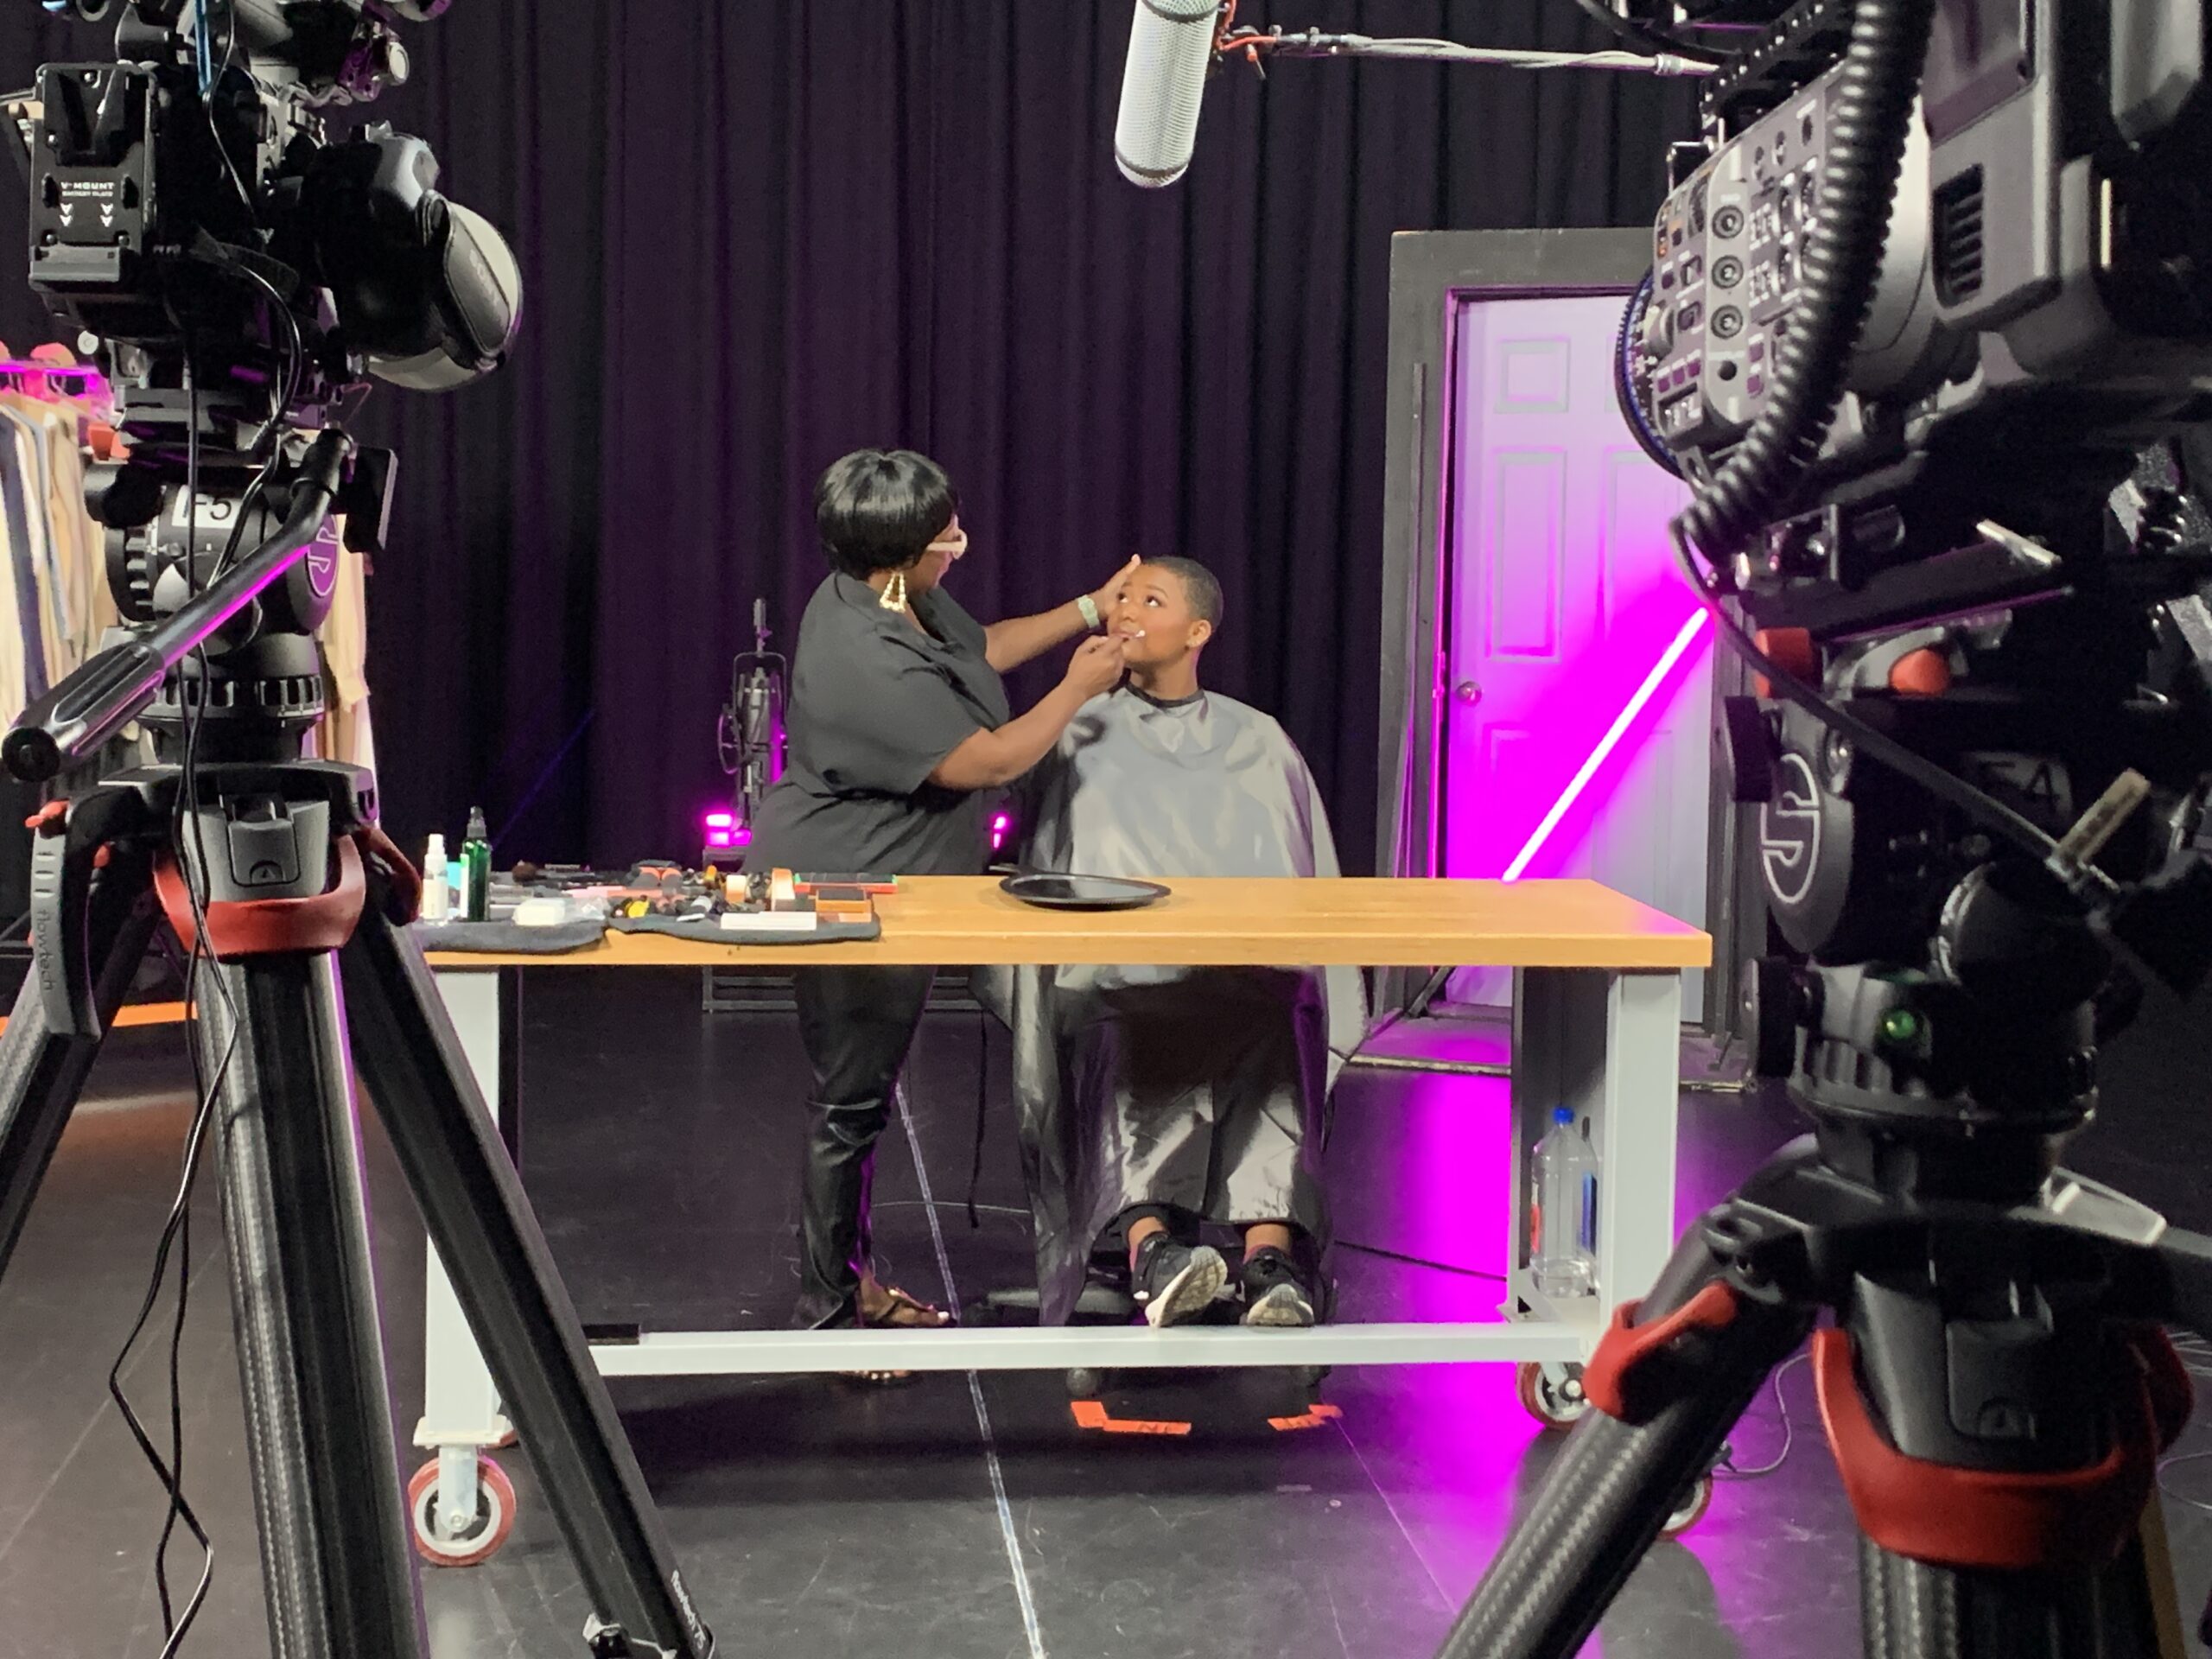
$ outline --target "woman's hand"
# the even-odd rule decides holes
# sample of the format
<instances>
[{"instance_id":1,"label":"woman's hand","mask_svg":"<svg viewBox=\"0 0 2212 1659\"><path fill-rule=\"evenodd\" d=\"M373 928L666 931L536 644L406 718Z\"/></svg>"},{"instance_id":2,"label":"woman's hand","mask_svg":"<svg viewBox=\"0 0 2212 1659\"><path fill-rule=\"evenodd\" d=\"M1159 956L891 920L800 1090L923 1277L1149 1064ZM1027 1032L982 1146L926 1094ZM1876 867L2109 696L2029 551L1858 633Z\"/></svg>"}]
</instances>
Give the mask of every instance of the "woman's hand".
<instances>
[{"instance_id":1,"label":"woman's hand","mask_svg":"<svg viewBox=\"0 0 2212 1659\"><path fill-rule=\"evenodd\" d=\"M952 750L930 775L929 781L944 789L964 791L1003 786L1027 773L1050 751L1084 703L1116 686L1125 669L1120 643L1096 635L1084 641L1072 654L1059 687L1024 714L997 728L976 730Z\"/></svg>"},{"instance_id":2,"label":"woman's hand","mask_svg":"<svg viewBox=\"0 0 2212 1659\"><path fill-rule=\"evenodd\" d=\"M1063 601L1049 611L1028 617L1010 619L986 626L986 659L992 669L1002 674L1024 664L1086 630L1090 620L1081 613L1081 601ZM1085 598L1096 607L1099 627L1109 628L1123 590L1141 560L1134 556L1108 582ZM949 538L939 538L946 551L950 551Z\"/></svg>"},{"instance_id":3,"label":"woman's hand","mask_svg":"<svg viewBox=\"0 0 2212 1659\"><path fill-rule=\"evenodd\" d=\"M1114 611L1129 580L1142 561L1140 556L1133 555L1105 584L1090 595L1102 620L1109 624Z\"/></svg>"},{"instance_id":4,"label":"woman's hand","mask_svg":"<svg viewBox=\"0 0 2212 1659\"><path fill-rule=\"evenodd\" d=\"M1084 640L1073 653L1064 677L1064 684L1086 699L1112 690L1121 681L1125 667L1120 642L1109 638L1095 636Z\"/></svg>"}]
</instances>

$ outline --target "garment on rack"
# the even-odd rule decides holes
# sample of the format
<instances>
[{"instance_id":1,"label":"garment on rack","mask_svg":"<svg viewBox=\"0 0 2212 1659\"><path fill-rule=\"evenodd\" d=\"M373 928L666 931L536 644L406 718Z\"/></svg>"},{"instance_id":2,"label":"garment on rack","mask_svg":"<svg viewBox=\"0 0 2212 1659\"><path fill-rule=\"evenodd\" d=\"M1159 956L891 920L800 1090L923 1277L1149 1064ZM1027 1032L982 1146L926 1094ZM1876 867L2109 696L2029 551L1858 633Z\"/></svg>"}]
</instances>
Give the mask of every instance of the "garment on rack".
<instances>
[{"instance_id":1,"label":"garment on rack","mask_svg":"<svg viewBox=\"0 0 2212 1659\"><path fill-rule=\"evenodd\" d=\"M374 772L375 755L365 668L367 643L365 606L366 557L344 544L344 520L335 517L327 533L334 539L336 576L331 609L316 635L324 654L326 712L316 730L315 752L322 758L361 766Z\"/></svg>"},{"instance_id":2,"label":"garment on rack","mask_svg":"<svg viewBox=\"0 0 2212 1659\"><path fill-rule=\"evenodd\" d=\"M27 505L18 484L17 448L13 429L0 429L0 604L5 607L5 621L0 623L0 724L11 723L27 703L36 632L30 620L36 608L35 589L30 564Z\"/></svg>"},{"instance_id":3,"label":"garment on rack","mask_svg":"<svg viewBox=\"0 0 2212 1659\"><path fill-rule=\"evenodd\" d=\"M1327 1239L1326 1210L1316 1173L1334 1073L1364 1032L1364 995L1357 972L1127 965L988 970L972 980L1011 1027L1021 1150L1031 1192L1042 1322L1064 1324L1081 1291L1090 1255L1117 1217L1136 1204L1159 1204L1215 1224L1290 1220L1319 1248ZM1339 870L1319 791L1300 753L1272 717L1215 693L1165 704L1127 689L1088 703L1022 791L1027 868L1173 880L1181 876L1335 877Z\"/></svg>"},{"instance_id":4,"label":"garment on rack","mask_svg":"<svg viewBox=\"0 0 2212 1659\"><path fill-rule=\"evenodd\" d=\"M22 654L22 680L10 709L1 709L11 721L29 700L43 695L50 685L46 620L48 595L41 571L44 543L44 493L35 457L41 443L0 397L0 509L3 509L16 604L14 618Z\"/></svg>"},{"instance_id":5,"label":"garment on rack","mask_svg":"<svg viewBox=\"0 0 2212 1659\"><path fill-rule=\"evenodd\" d=\"M48 396L15 389L0 390L0 597L13 624L0 627L0 724L14 721L29 702L67 676L92 654L118 615L104 577L105 532L92 519L84 502L86 423L107 411L85 399L50 395L54 380L40 379ZM12 365L5 373L40 373L34 365Z\"/></svg>"},{"instance_id":6,"label":"garment on rack","mask_svg":"<svg viewBox=\"0 0 2212 1659\"><path fill-rule=\"evenodd\" d=\"M48 521L56 551L57 579L61 589L61 617L73 669L97 652L105 632L121 620L104 573L105 532L91 518L85 505L86 458L73 405L44 410L49 465Z\"/></svg>"}]
</instances>

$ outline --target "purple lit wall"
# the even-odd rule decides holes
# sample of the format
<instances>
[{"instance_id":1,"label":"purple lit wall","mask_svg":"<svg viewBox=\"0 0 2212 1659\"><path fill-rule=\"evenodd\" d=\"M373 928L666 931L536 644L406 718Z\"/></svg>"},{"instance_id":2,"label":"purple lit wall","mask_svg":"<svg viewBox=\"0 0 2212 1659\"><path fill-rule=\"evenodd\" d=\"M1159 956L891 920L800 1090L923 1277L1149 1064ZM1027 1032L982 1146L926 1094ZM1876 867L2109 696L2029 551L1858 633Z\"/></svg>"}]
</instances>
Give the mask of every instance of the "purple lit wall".
<instances>
[{"instance_id":1,"label":"purple lit wall","mask_svg":"<svg viewBox=\"0 0 2212 1659\"><path fill-rule=\"evenodd\" d=\"M1692 922L1703 920L1711 630L1673 564L1664 525L1683 500L1682 486L1645 458L1625 428L1612 396L1610 357L1622 302L1609 296L1553 297L1461 298L1454 313L1452 418L1448 456L1451 602L1444 626L1451 685L1443 756L1440 839L1447 874L1482 877L1589 875ZM1503 1001L1503 977L1478 970L1460 976L1453 995L1470 1001ZM1702 986L1685 987L1693 1007Z\"/></svg>"}]
</instances>

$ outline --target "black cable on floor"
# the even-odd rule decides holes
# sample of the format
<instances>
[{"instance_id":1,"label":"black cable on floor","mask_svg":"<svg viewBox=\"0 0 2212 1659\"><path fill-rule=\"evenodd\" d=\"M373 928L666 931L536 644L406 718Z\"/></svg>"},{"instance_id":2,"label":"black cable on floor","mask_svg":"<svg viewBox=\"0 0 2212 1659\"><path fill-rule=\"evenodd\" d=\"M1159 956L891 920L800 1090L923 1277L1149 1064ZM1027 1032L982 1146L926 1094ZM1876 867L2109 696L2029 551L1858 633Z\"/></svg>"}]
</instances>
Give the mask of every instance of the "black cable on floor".
<instances>
[{"instance_id":1,"label":"black cable on floor","mask_svg":"<svg viewBox=\"0 0 2212 1659\"><path fill-rule=\"evenodd\" d=\"M1364 1244L1340 1238L1333 1241L1334 1248L1351 1251L1455 1275L1501 1283L1508 1282L1505 1274L1443 1263L1380 1247Z\"/></svg>"},{"instance_id":2,"label":"black cable on floor","mask_svg":"<svg viewBox=\"0 0 2212 1659\"><path fill-rule=\"evenodd\" d=\"M1769 1463L1749 1469L1738 1466L1732 1462L1732 1448L1725 1446L1720 1459L1712 1471L1716 1479L1750 1480L1765 1478L1778 1471L1789 1456L1794 1445L1794 1426L1783 1392L1783 1378L1791 1368L1810 1361L1809 1349L1791 1357L1773 1370L1770 1382L1784 1433L1781 1452Z\"/></svg>"}]
</instances>

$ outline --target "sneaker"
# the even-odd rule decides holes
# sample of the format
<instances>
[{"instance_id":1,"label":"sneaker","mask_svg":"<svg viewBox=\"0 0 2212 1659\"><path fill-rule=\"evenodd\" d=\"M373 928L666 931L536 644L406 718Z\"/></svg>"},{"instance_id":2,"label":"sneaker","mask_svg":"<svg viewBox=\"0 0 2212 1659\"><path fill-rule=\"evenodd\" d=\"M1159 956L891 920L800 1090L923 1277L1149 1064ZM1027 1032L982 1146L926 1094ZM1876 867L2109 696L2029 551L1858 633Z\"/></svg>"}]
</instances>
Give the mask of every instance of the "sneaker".
<instances>
[{"instance_id":1,"label":"sneaker","mask_svg":"<svg viewBox=\"0 0 2212 1659\"><path fill-rule=\"evenodd\" d=\"M1315 1324L1314 1296L1289 1255L1270 1246L1247 1255L1241 1275L1246 1306L1242 1322L1249 1326L1306 1327Z\"/></svg>"},{"instance_id":2,"label":"sneaker","mask_svg":"<svg viewBox=\"0 0 2212 1659\"><path fill-rule=\"evenodd\" d=\"M1164 1232L1149 1236L1139 1248L1132 1275L1132 1291L1136 1300L1143 1306L1147 1325L1157 1327L1188 1320L1208 1306L1225 1283L1228 1270L1224 1257L1211 1246L1185 1247Z\"/></svg>"}]
</instances>

